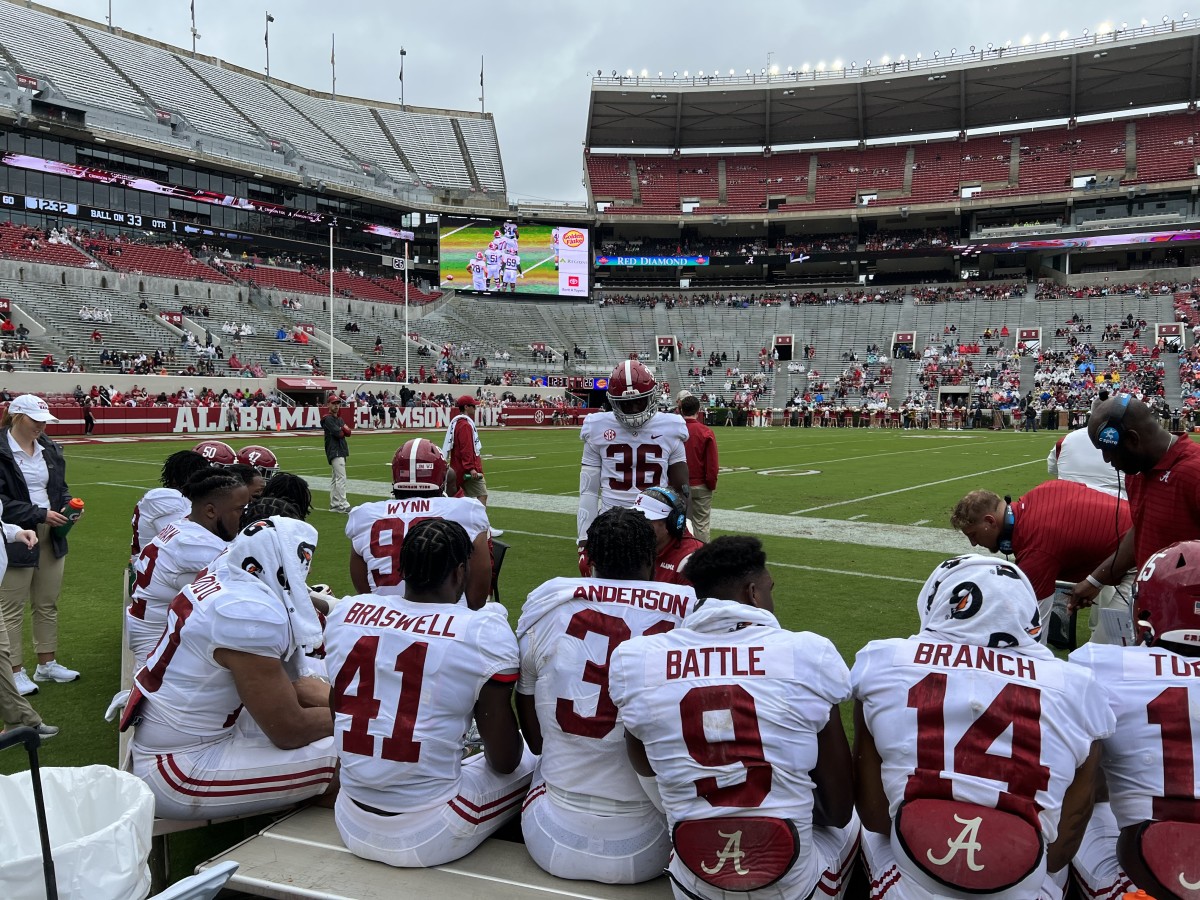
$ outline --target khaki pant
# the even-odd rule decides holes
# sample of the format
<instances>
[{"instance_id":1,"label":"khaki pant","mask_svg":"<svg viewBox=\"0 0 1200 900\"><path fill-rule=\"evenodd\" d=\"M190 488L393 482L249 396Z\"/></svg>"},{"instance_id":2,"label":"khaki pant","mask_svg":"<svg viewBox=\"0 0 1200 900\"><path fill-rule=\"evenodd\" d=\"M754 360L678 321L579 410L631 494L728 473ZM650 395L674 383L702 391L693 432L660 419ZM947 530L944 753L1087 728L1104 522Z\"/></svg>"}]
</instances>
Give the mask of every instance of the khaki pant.
<instances>
[{"instance_id":1,"label":"khaki pant","mask_svg":"<svg viewBox=\"0 0 1200 900\"><path fill-rule=\"evenodd\" d=\"M348 512L350 508L346 494L346 459L342 457L336 457L331 462L330 509L339 512Z\"/></svg>"},{"instance_id":2,"label":"khaki pant","mask_svg":"<svg viewBox=\"0 0 1200 900\"><path fill-rule=\"evenodd\" d=\"M480 474L469 479L463 480L461 484L464 496L478 499L485 504L488 493L484 476Z\"/></svg>"},{"instance_id":3,"label":"khaki pant","mask_svg":"<svg viewBox=\"0 0 1200 900\"><path fill-rule=\"evenodd\" d=\"M11 667L8 634L0 618L0 718L6 728L24 725L35 727L42 722L41 718L16 688Z\"/></svg>"},{"instance_id":4,"label":"khaki pant","mask_svg":"<svg viewBox=\"0 0 1200 900\"><path fill-rule=\"evenodd\" d=\"M710 540L710 523L713 492L703 485L691 485L690 489L689 516L692 523L694 536L699 540L706 543Z\"/></svg>"},{"instance_id":5,"label":"khaki pant","mask_svg":"<svg viewBox=\"0 0 1200 900\"><path fill-rule=\"evenodd\" d=\"M20 669L23 657L23 623L26 604L32 606L32 623L35 652L39 654L55 654L58 642L57 607L67 556L55 560L51 546L50 527L44 523L36 527L39 544L39 566L25 568L9 567L0 585L0 605L10 644L11 663Z\"/></svg>"}]
</instances>

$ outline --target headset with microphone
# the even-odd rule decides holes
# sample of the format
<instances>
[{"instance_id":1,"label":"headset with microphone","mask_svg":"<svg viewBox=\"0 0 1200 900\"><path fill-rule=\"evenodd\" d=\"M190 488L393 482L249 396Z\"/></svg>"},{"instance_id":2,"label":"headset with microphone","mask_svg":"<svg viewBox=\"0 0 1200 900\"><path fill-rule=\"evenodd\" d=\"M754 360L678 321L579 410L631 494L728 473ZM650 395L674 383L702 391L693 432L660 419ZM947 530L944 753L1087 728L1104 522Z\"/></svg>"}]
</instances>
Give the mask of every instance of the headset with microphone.
<instances>
[{"instance_id":1,"label":"headset with microphone","mask_svg":"<svg viewBox=\"0 0 1200 900\"><path fill-rule=\"evenodd\" d=\"M646 489L643 493L650 495L672 507L672 512L664 519L669 535L674 539L678 539L683 536L686 526L686 503L680 494L669 488L657 486Z\"/></svg>"},{"instance_id":2,"label":"headset with microphone","mask_svg":"<svg viewBox=\"0 0 1200 900\"><path fill-rule=\"evenodd\" d=\"M1112 449L1117 447L1124 432L1123 423L1130 401L1130 394L1121 394L1120 399L1114 409L1097 434L1097 442L1104 448Z\"/></svg>"}]
</instances>

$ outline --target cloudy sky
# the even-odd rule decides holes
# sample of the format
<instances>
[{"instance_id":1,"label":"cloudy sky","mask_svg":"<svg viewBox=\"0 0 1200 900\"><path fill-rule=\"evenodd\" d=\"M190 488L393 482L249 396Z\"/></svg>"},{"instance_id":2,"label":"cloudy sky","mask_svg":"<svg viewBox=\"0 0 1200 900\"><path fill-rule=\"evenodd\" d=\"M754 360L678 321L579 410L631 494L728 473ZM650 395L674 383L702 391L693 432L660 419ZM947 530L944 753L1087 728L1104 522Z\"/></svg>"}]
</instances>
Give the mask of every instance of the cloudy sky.
<instances>
[{"instance_id":1,"label":"cloudy sky","mask_svg":"<svg viewBox=\"0 0 1200 900\"><path fill-rule=\"evenodd\" d=\"M846 4L803 0L611 0L598 4L518 0L444 0L437 2L366 0L195 0L199 51L260 72L264 65L264 13L271 11L271 75L307 87L330 90L330 36L336 32L337 93L396 102L399 98L399 49L404 46L406 104L478 111L480 56L485 55L486 110L495 115L510 194L522 200L582 201L582 142L590 92L589 71L760 70L771 61L782 69L825 62L923 56L969 46L1081 34L1108 22L1111 28L1182 17L1187 10L1139 0L1098 0L1085 4L1055 0L852 0ZM190 49L189 0L111 0L114 26ZM110 0L42 0L46 5L102 22L106 19Z\"/></svg>"}]
</instances>

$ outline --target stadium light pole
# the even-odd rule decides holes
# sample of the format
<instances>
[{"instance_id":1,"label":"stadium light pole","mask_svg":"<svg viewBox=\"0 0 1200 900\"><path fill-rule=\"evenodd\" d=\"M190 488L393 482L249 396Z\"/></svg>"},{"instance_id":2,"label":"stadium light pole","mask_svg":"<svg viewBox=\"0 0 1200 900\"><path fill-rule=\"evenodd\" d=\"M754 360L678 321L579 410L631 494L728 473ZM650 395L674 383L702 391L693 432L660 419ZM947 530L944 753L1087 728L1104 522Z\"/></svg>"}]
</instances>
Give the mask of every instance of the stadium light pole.
<instances>
[{"instance_id":1,"label":"stadium light pole","mask_svg":"<svg viewBox=\"0 0 1200 900\"><path fill-rule=\"evenodd\" d=\"M334 240L334 232L337 222L336 217L330 221L329 232L329 310L330 316L329 339L330 364L329 377L331 381L335 378L334 365L334 260L333 252Z\"/></svg>"},{"instance_id":2,"label":"stadium light pole","mask_svg":"<svg viewBox=\"0 0 1200 900\"><path fill-rule=\"evenodd\" d=\"M264 42L266 53L266 66L265 68L266 80L269 84L270 78L269 45L269 25L276 20L269 12L265 12L265 21Z\"/></svg>"},{"instance_id":3,"label":"stadium light pole","mask_svg":"<svg viewBox=\"0 0 1200 900\"><path fill-rule=\"evenodd\" d=\"M405 379L404 383L411 383L409 356L410 333L409 328L409 250L410 244L415 238L415 232L403 230L398 234L404 242L404 310L405 314L404 321L405 334L404 338L405 364L404 373Z\"/></svg>"}]
</instances>

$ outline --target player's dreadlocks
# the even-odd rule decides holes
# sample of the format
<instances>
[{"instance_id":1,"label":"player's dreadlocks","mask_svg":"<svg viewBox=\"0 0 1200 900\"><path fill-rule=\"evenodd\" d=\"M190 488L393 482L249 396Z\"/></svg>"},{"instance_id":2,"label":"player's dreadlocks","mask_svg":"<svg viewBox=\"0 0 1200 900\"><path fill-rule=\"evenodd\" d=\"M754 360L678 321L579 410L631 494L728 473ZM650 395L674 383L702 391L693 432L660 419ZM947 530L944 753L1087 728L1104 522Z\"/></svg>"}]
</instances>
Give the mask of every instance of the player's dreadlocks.
<instances>
[{"instance_id":1,"label":"player's dreadlocks","mask_svg":"<svg viewBox=\"0 0 1200 900\"><path fill-rule=\"evenodd\" d=\"M648 578L647 571L652 571L657 553L657 540L653 527L640 511L614 506L598 516L587 529L587 551L598 577L617 580L626 580Z\"/></svg>"},{"instance_id":2,"label":"player's dreadlocks","mask_svg":"<svg viewBox=\"0 0 1200 900\"><path fill-rule=\"evenodd\" d=\"M419 522L405 534L401 551L400 564L406 584L417 590L429 590L442 584L454 569L468 560L472 552L472 544L464 528L456 522L442 519L432 519Z\"/></svg>"},{"instance_id":3,"label":"player's dreadlocks","mask_svg":"<svg viewBox=\"0 0 1200 900\"><path fill-rule=\"evenodd\" d=\"M766 554L759 539L751 536L726 535L715 539L694 552L686 563L683 574L693 585L699 598L732 599L746 581L763 571L766 565Z\"/></svg>"},{"instance_id":4,"label":"player's dreadlocks","mask_svg":"<svg viewBox=\"0 0 1200 900\"><path fill-rule=\"evenodd\" d=\"M239 528L243 528L255 521L275 516L297 519L303 519L293 501L280 497L269 497L264 495L248 504L241 517Z\"/></svg>"},{"instance_id":5,"label":"player's dreadlocks","mask_svg":"<svg viewBox=\"0 0 1200 900\"><path fill-rule=\"evenodd\" d=\"M195 503L202 501L216 494L223 494L236 490L244 485L239 478L227 474L225 469L210 469L197 471L180 489L185 497Z\"/></svg>"},{"instance_id":6,"label":"player's dreadlocks","mask_svg":"<svg viewBox=\"0 0 1200 900\"><path fill-rule=\"evenodd\" d=\"M292 517L306 520L312 508L312 495L306 480L296 475L285 472L279 472L271 477L268 481L260 499L271 497L284 499L292 504L299 514Z\"/></svg>"},{"instance_id":7,"label":"player's dreadlocks","mask_svg":"<svg viewBox=\"0 0 1200 900\"><path fill-rule=\"evenodd\" d=\"M180 489L197 472L211 468L209 461L202 455L192 450L182 450L174 453L167 457L161 469L160 480L163 487Z\"/></svg>"}]
</instances>

